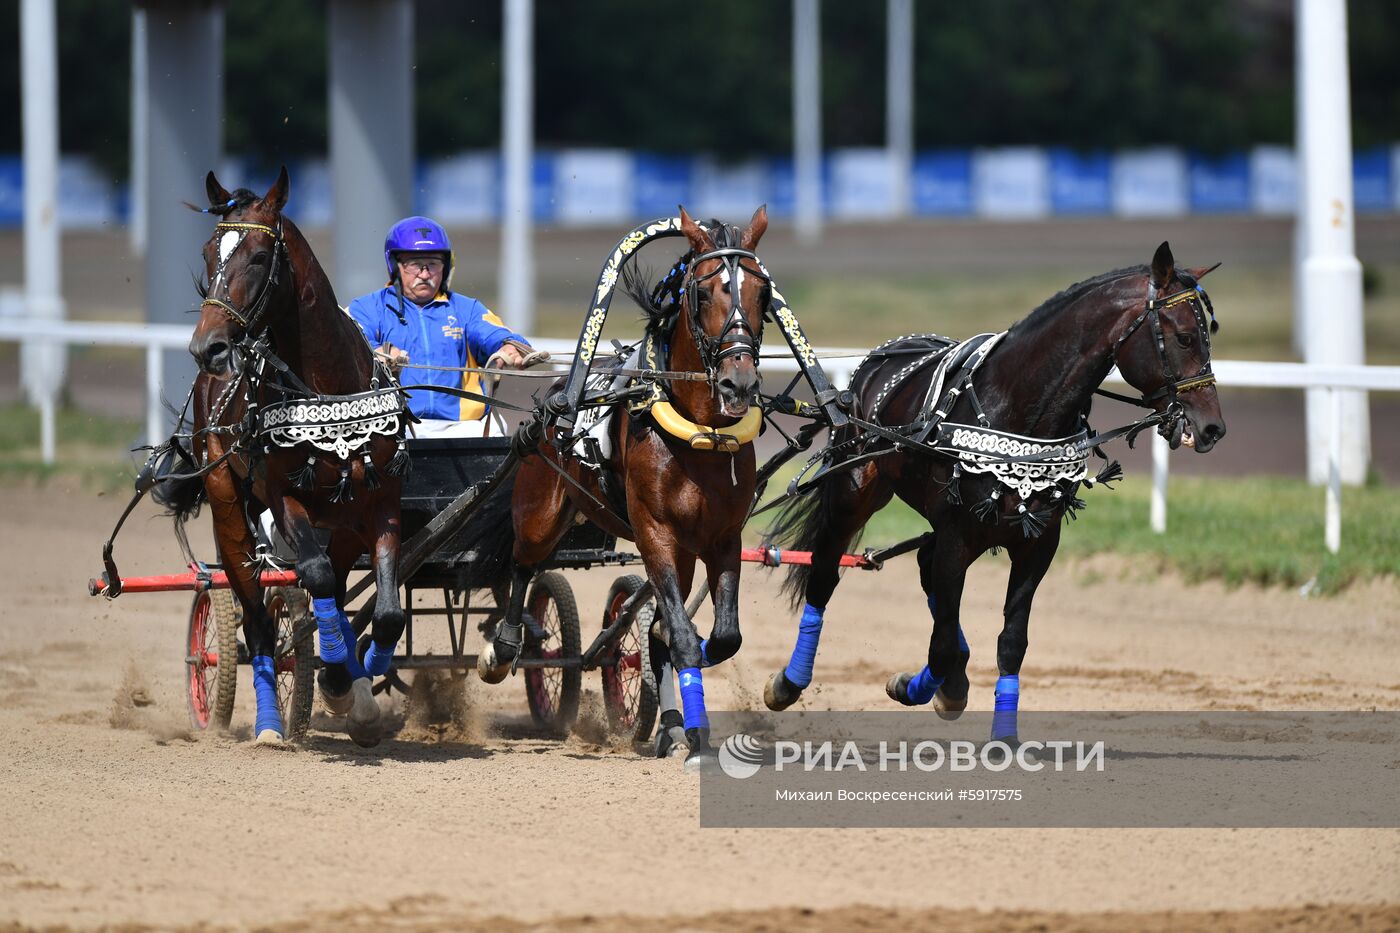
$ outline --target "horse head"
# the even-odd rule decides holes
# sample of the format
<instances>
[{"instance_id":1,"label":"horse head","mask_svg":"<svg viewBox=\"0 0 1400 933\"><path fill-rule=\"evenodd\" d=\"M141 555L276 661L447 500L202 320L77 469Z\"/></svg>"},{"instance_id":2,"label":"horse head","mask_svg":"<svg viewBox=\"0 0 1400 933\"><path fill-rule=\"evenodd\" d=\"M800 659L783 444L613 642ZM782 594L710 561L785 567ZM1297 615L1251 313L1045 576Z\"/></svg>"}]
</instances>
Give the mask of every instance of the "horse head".
<instances>
[{"instance_id":1,"label":"horse head","mask_svg":"<svg viewBox=\"0 0 1400 933\"><path fill-rule=\"evenodd\" d=\"M1211 336L1218 328L1210 300L1197 281L1216 266L1187 270L1177 269L1169 244L1164 241L1155 253L1149 272L1145 305L1115 338L1113 356L1125 380L1144 394L1144 400L1165 417L1158 429L1175 449L1184 442L1200 453L1208 452L1226 433L1214 376L1211 370Z\"/></svg>"},{"instance_id":2,"label":"horse head","mask_svg":"<svg viewBox=\"0 0 1400 933\"><path fill-rule=\"evenodd\" d=\"M256 336L268 326L267 311L280 284L290 282L287 248L283 233L282 210L287 200L289 185L287 170L283 166L276 181L261 199L243 187L229 193L210 170L205 183L210 207L202 209L221 218L202 250L206 265L204 283L200 285L200 318L188 348L203 372L222 378L233 372L235 347L247 336Z\"/></svg>"},{"instance_id":3,"label":"horse head","mask_svg":"<svg viewBox=\"0 0 1400 933\"><path fill-rule=\"evenodd\" d=\"M721 416L741 419L747 412L759 388L758 358L764 317L771 295L771 285L754 252L768 225L766 207L760 206L744 230L731 225L717 224L711 230L697 224L682 206L680 210L681 227L693 251L681 300L681 316L688 323L701 364L710 375L719 398Z\"/></svg>"}]
</instances>

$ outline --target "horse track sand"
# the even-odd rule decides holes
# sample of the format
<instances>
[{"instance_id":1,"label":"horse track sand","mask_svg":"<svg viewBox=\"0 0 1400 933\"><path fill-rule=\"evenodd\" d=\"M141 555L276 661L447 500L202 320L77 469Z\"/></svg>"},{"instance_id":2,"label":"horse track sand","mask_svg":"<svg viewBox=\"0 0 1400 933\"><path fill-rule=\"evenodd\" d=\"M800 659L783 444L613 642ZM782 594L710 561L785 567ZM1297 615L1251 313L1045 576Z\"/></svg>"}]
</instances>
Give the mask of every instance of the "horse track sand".
<instances>
[{"instance_id":1,"label":"horse track sand","mask_svg":"<svg viewBox=\"0 0 1400 933\"><path fill-rule=\"evenodd\" d=\"M233 735L194 734L187 725L182 683L186 594L129 595L110 603L86 597L85 586L121 502L57 482L44 487L0 486L5 618L0 628L0 726L9 746L0 763L0 926L152 927L601 929L633 918L688 929L889 929L936 924L948 930L1211 926L1231 930L1400 927L1400 830L698 830L697 782L674 761L648 760L606 741L599 727L598 677L586 675L583 726L562 743L531 732L519 682L421 692L410 710L395 699L389 718L403 729L375 750L360 750L340 734L318 730L296 751L260 750L249 743L251 692L243 669ZM1355 709L1400 707L1400 613L1394 584L1373 584L1329 600L1304 600L1294 592L1184 585L1115 563L1055 566L1038 598L1025 680L1031 709ZM877 574L850 573L833 603L810 708L888 709L881 685L891 669L916 665L929 628L912 561L906 557ZM713 708L753 708L766 674L786 659L794 621L777 596L777 578L750 569L743 594L744 651L708 679ZM986 560L973 569L965 603L973 650L973 708L988 708L1006 563ZM180 562L166 522L143 510L131 522L116 552L125 573L169 572ZM588 631L597 624L611 570L570 573Z\"/></svg>"}]
</instances>

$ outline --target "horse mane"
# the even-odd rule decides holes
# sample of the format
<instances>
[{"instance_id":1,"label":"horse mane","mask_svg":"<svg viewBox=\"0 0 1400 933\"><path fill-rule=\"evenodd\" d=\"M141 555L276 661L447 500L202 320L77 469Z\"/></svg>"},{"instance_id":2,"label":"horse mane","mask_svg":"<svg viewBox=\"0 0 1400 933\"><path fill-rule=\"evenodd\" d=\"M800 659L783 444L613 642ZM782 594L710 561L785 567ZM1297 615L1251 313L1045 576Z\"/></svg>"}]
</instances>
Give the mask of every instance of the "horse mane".
<instances>
[{"instance_id":1,"label":"horse mane","mask_svg":"<svg viewBox=\"0 0 1400 933\"><path fill-rule=\"evenodd\" d=\"M678 311L685 271L696 254L693 249L683 253L663 277L653 283L655 272L634 262L625 268L620 278L621 288L644 311L647 330L660 334L668 333ZM702 223L718 249L737 248L741 245L742 233L739 227L712 218Z\"/></svg>"},{"instance_id":2,"label":"horse mane","mask_svg":"<svg viewBox=\"0 0 1400 933\"><path fill-rule=\"evenodd\" d=\"M1012 330L1021 333L1033 330L1053 319L1057 314L1077 301L1093 290L1131 276L1149 274L1148 266L1144 265L1137 265L1113 270L1073 284L1049 298L1012 326Z\"/></svg>"}]
</instances>

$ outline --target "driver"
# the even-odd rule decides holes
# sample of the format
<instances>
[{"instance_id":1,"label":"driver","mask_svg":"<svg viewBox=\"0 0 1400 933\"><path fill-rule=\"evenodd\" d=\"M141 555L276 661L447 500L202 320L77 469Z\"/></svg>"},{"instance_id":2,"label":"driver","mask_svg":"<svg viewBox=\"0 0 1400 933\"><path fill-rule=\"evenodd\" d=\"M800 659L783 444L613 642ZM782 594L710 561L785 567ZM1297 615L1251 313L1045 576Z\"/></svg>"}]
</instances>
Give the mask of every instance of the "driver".
<instances>
[{"instance_id":1,"label":"driver","mask_svg":"<svg viewBox=\"0 0 1400 933\"><path fill-rule=\"evenodd\" d=\"M547 352L535 351L524 337L515 333L478 300L449 290L455 257L443 226L424 216L410 216L393 225L385 239L384 258L390 282L384 288L355 299L347 309L370 342L396 372L409 363L441 368L414 369L409 383L437 385L484 394L480 374L459 372L460 367L497 367L520 369L549 358ZM408 392L408 409L422 421L414 428L417 436L481 436L489 431L488 407L482 402L430 390Z\"/></svg>"}]
</instances>

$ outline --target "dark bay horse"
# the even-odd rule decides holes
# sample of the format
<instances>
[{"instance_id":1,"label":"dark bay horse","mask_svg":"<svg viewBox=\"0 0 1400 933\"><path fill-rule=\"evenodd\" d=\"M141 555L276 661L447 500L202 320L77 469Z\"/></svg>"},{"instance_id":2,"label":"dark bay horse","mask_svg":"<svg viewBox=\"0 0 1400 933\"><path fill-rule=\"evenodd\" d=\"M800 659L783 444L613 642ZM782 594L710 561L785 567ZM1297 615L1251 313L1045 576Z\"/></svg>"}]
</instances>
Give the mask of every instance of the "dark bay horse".
<instances>
[{"instance_id":1,"label":"dark bay horse","mask_svg":"<svg viewBox=\"0 0 1400 933\"><path fill-rule=\"evenodd\" d=\"M649 293L639 278L624 279L627 289L649 315L648 332L661 369L709 374L707 381L672 381L664 399L647 412L629 415L624 405L615 406L606 427L610 450L600 468L588 466L569 445L560 445L552 428L516 474L512 499L513 577L508 617L477 663L484 680L502 679L520 646L520 622L526 588L536 566L548 558L579 512L613 535L635 541L656 594L671 662L678 671L686 742L696 760L711 754L701 669L730 658L740 647L738 595L742 530L755 489L755 455L751 443L727 445L708 432L756 420L758 409L750 410L759 387L757 365L764 315L771 298L771 286L754 252L767 227L767 209L760 207L745 229L714 222L702 227L681 209L681 228L691 247L657 289ZM702 641L685 608L697 558L704 562L716 619L710 637ZM663 710L662 735L675 723L676 710ZM658 669L665 649L650 652Z\"/></svg>"},{"instance_id":2,"label":"dark bay horse","mask_svg":"<svg viewBox=\"0 0 1400 933\"><path fill-rule=\"evenodd\" d=\"M1067 442L1084 438L1092 397L1115 363L1128 383L1144 395L1141 403L1162 415L1158 427L1174 448L1184 442L1204 454L1226 433L1209 360L1214 311L1196 281L1211 269L1179 270L1165 242L1149 265L1117 270L1077 284L1050 299L994 342L970 371L919 364L954 342L931 335L893 340L864 360L851 381L859 418L888 427L943 423L937 437L944 454L900 447L822 476L779 515L770 536L814 553L811 567L793 567L785 585L796 604L806 601L791 662L768 680L764 699L771 709L787 709L810 683L824 612L838 582L838 561L870 519L897 494L933 526L917 552L921 583L934 621L925 666L920 672L895 674L886 692L904 706L933 702L939 715L954 719L967 706L969 652L958 616L966 570L985 550L1005 547L1012 563L997 654L998 670L993 739L1013 739L1032 599L1057 550L1063 516L1084 504L1076 498L1081 482L1090 483L1082 447L1077 457L1063 453ZM831 439L851 452L876 452L891 441L849 425ZM969 341L967 359L974 362L978 352ZM935 377L947 383L930 391Z\"/></svg>"},{"instance_id":3,"label":"dark bay horse","mask_svg":"<svg viewBox=\"0 0 1400 933\"><path fill-rule=\"evenodd\" d=\"M302 584L311 594L319 631L322 695L333 712L346 713L349 734L361 745L374 745L379 738L379 708L370 691L370 676L384 673L404 627L397 577L400 536L400 474L407 462L402 445L405 417L397 387L377 364L359 327L338 306L327 277L295 224L281 213L290 189L286 168L262 198L245 189L227 192L210 171L205 183L211 212L220 218L203 250L206 267L199 321L189 347L201 370L193 388L192 460L205 472L200 480L168 484L160 498L184 521L206 499L211 507L217 548L242 609L244 634L252 659L257 707L257 742L279 744L285 735L275 695L276 626L262 603L254 522L268 508L280 532L295 547ZM343 606L346 578L357 558L372 551L378 592L371 645L362 662ZM329 543L323 547L315 529L329 529Z\"/></svg>"}]
</instances>

